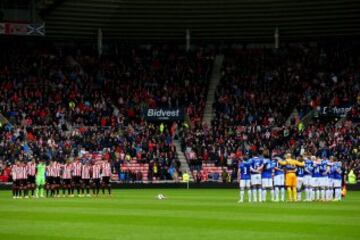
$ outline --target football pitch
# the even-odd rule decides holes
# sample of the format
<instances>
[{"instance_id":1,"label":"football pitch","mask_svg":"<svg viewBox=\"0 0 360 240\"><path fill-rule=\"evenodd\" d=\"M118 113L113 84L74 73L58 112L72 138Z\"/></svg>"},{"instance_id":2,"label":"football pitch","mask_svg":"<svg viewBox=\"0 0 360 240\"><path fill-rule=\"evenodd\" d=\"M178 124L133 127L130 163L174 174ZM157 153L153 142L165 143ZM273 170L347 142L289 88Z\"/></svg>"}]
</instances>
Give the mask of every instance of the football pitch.
<instances>
[{"instance_id":1,"label":"football pitch","mask_svg":"<svg viewBox=\"0 0 360 240\"><path fill-rule=\"evenodd\" d=\"M208 240L241 239L287 239L324 239L328 240L337 239L360 239L360 192L349 192L345 200L341 202L319 203L238 203L238 193L236 189L227 190L163 189L142 190L116 190L112 197L90 198L23 199L12 199L10 191L0 191L0 240L26 239L101 239L108 240L119 239L123 240L132 239L162 239L173 240L204 239ZM158 200L154 197L161 192L169 198L165 200Z\"/></svg>"}]
</instances>

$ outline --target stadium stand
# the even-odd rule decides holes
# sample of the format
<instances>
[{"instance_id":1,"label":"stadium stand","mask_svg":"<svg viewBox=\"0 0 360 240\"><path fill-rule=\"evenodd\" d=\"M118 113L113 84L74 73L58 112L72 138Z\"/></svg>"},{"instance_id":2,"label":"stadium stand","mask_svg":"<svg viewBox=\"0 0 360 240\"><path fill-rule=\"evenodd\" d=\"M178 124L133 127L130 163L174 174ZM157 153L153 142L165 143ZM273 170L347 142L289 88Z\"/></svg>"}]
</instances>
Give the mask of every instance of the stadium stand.
<instances>
[{"instance_id":1,"label":"stadium stand","mask_svg":"<svg viewBox=\"0 0 360 240\"><path fill-rule=\"evenodd\" d=\"M229 174L235 170L237 161L250 154L256 154L267 148L275 155L283 154L288 150L298 156L305 149L313 154L320 155L324 154L328 157L334 155L347 162L353 161L358 162L358 124L352 121L358 113L359 87L358 79L359 69L357 48L351 45L346 47L336 45L314 46L303 44L292 44L280 50L266 49L247 49L233 50L226 54L224 64L223 77L218 88L214 104L214 117L211 128L205 125L197 124L191 129L184 132L183 139L184 150L195 177L199 171L203 177L205 171L210 174L222 172L220 166L228 168ZM352 110L348 114L349 121L332 118L319 120L313 116L316 112L318 115L322 106L341 108L347 106L352 106ZM310 114L312 116L305 127L304 118ZM295 109L297 113L296 118L291 114ZM287 125L288 116L292 116ZM345 137L347 144L342 143ZM351 155L352 150L357 153ZM324 137L328 134L333 137Z\"/></svg>"},{"instance_id":2,"label":"stadium stand","mask_svg":"<svg viewBox=\"0 0 360 240\"><path fill-rule=\"evenodd\" d=\"M167 45L160 45L144 48L124 47L118 56L106 55L98 59L95 53L84 49L62 53L51 47L36 48L32 50L3 48L0 73L1 83L1 94L0 110L11 123L2 127L0 150L4 180L7 175L5 159L10 163L20 155L27 156L27 151L48 158L65 159L83 152L108 154L112 161L114 179L126 182L139 182L171 179L177 180L180 174L176 149L172 142L175 137L179 136L195 180L230 181L236 178L237 160L250 153L255 153L264 149L270 149L274 155L281 154L288 150L298 154L305 149L315 154L334 154L344 160L348 168L355 168L355 172L359 174L358 143L359 128L358 123L359 91L358 76L359 72L357 48L353 46L331 45L320 46L304 44L291 44L280 50L262 49L232 49L224 50L223 76L215 94L213 126L202 125L201 121L205 105L208 81L215 52L206 48L199 48L187 54L181 50ZM181 122L169 124L164 130L140 117L144 107L176 107L186 108L189 123L184 126ZM340 107L353 105L346 117L328 119L321 116L321 106ZM310 120L305 123L305 117L311 114ZM297 115L292 114L295 108Z\"/></svg>"},{"instance_id":3,"label":"stadium stand","mask_svg":"<svg viewBox=\"0 0 360 240\"><path fill-rule=\"evenodd\" d=\"M177 179L180 166L173 140L176 133L177 123L169 123L162 129L156 125L143 119L141 113L145 107L174 107L185 108L189 121L196 122L201 121L205 100L207 78L211 69L212 53L201 49L189 53L164 45L150 48L127 48L118 56L104 56L99 59L91 51L79 50L62 54L50 48L37 48L32 50L3 48L0 73L1 83L1 94L0 110L11 123L1 129L2 140L0 155L2 159L12 162L21 155L25 157L32 154L50 159L54 158L62 160L79 155L84 152L109 154L113 164L113 173L123 181L137 181Z\"/></svg>"},{"instance_id":4,"label":"stadium stand","mask_svg":"<svg viewBox=\"0 0 360 240\"><path fill-rule=\"evenodd\" d=\"M141 0L126 2L119 0L69 1L43 0L37 1L2 1L1 6L1 35L46 35L46 40L21 41L9 36L0 39L0 151L0 160L3 167L21 155L26 156L30 153L47 158L67 159L84 153L101 154L112 160L114 178L124 181L137 181L175 179L180 175L180 162L174 140L178 138L195 178L223 180L226 174L235 178L237 159L268 148L275 156L289 150L298 155L305 147L315 154L329 154L335 152L348 164L358 166L359 79L358 12L360 2L352 0L342 2L331 0L290 2L285 0L273 1L226 1L209 0L148 2ZM213 61L217 52L225 55L220 83L215 92L211 125L202 124ZM171 122L160 127L142 117L143 110L149 107L175 107L185 109L185 121ZM104 46L104 53L100 58L94 46L95 35L101 31L105 33L107 42ZM211 40L192 45L191 51L187 52L175 41L183 40L187 32L192 41ZM279 49L274 49L272 44L261 44L272 42L276 31L284 42ZM350 112L345 116L333 113L350 107ZM160 40L175 40L173 44L148 43ZM46 22L46 31L37 29L42 22ZM73 48L74 39L83 41ZM229 41L219 45L218 39ZM350 36L352 41L342 41Z\"/></svg>"}]
</instances>

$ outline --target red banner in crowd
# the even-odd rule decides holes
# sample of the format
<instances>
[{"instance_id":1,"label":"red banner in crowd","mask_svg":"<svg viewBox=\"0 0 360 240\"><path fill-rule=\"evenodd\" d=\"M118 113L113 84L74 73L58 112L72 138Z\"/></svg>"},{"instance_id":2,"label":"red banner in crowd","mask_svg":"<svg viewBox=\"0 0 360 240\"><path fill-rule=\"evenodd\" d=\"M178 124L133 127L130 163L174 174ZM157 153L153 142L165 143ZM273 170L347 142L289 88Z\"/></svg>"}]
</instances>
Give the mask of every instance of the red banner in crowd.
<instances>
[{"instance_id":1,"label":"red banner in crowd","mask_svg":"<svg viewBox=\"0 0 360 240\"><path fill-rule=\"evenodd\" d=\"M40 36L44 36L45 34L45 23L0 23L0 34L11 35L25 35Z\"/></svg>"}]
</instances>

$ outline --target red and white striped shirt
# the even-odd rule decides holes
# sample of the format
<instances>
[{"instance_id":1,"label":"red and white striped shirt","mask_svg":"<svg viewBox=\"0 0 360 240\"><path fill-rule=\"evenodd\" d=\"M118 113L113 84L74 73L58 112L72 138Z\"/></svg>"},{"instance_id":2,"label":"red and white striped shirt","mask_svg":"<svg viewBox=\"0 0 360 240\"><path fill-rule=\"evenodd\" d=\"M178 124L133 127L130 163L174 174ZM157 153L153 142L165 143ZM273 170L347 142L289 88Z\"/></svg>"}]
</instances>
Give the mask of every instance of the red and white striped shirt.
<instances>
[{"instance_id":1,"label":"red and white striped shirt","mask_svg":"<svg viewBox=\"0 0 360 240\"><path fill-rule=\"evenodd\" d=\"M111 167L109 162L103 162L102 167L102 176L105 177L110 177L111 173Z\"/></svg>"},{"instance_id":2,"label":"red and white striped shirt","mask_svg":"<svg viewBox=\"0 0 360 240\"><path fill-rule=\"evenodd\" d=\"M49 166L46 166L46 176L48 177L52 177L52 174L51 165L47 165Z\"/></svg>"},{"instance_id":3,"label":"red and white striped shirt","mask_svg":"<svg viewBox=\"0 0 360 240\"><path fill-rule=\"evenodd\" d=\"M13 181L17 180L17 176L16 171L17 173L17 167L18 167L15 163L13 166L12 164L11 170L11 174Z\"/></svg>"},{"instance_id":4,"label":"red and white striped shirt","mask_svg":"<svg viewBox=\"0 0 360 240\"><path fill-rule=\"evenodd\" d=\"M46 176L51 177L52 177L53 172L52 167L52 165L48 165L50 166L46 166Z\"/></svg>"},{"instance_id":5,"label":"red and white striped shirt","mask_svg":"<svg viewBox=\"0 0 360 240\"><path fill-rule=\"evenodd\" d=\"M26 168L27 166L27 175L31 176L35 176L36 174L36 164L32 162L28 162Z\"/></svg>"},{"instance_id":6,"label":"red and white striped shirt","mask_svg":"<svg viewBox=\"0 0 360 240\"><path fill-rule=\"evenodd\" d=\"M16 177L17 181L18 179L20 180L27 179L27 170L26 166L17 166L16 169Z\"/></svg>"},{"instance_id":7,"label":"red and white striped shirt","mask_svg":"<svg viewBox=\"0 0 360 240\"><path fill-rule=\"evenodd\" d=\"M54 167L53 165L54 171L54 177L60 177L61 168L61 164L59 163L54 163Z\"/></svg>"},{"instance_id":8,"label":"red and white striped shirt","mask_svg":"<svg viewBox=\"0 0 360 240\"><path fill-rule=\"evenodd\" d=\"M92 178L94 179L98 179L100 178L101 166L98 164L96 164L92 166Z\"/></svg>"},{"instance_id":9,"label":"red and white striped shirt","mask_svg":"<svg viewBox=\"0 0 360 240\"><path fill-rule=\"evenodd\" d=\"M90 175L91 167L90 165L83 165L82 168L82 176L81 174L82 179L90 179Z\"/></svg>"},{"instance_id":10,"label":"red and white striped shirt","mask_svg":"<svg viewBox=\"0 0 360 240\"><path fill-rule=\"evenodd\" d=\"M47 166L47 176L52 177L59 177L60 175L60 165L59 167L57 163L53 163L52 165Z\"/></svg>"},{"instance_id":11,"label":"red and white striped shirt","mask_svg":"<svg viewBox=\"0 0 360 240\"><path fill-rule=\"evenodd\" d=\"M72 171L73 167L72 164L66 164L64 165L63 166L62 178L64 179L71 179L72 175Z\"/></svg>"},{"instance_id":12,"label":"red and white striped shirt","mask_svg":"<svg viewBox=\"0 0 360 240\"><path fill-rule=\"evenodd\" d=\"M74 162L73 165L73 176L78 176L78 177L82 176L81 172L82 170L82 164L79 162Z\"/></svg>"}]
</instances>

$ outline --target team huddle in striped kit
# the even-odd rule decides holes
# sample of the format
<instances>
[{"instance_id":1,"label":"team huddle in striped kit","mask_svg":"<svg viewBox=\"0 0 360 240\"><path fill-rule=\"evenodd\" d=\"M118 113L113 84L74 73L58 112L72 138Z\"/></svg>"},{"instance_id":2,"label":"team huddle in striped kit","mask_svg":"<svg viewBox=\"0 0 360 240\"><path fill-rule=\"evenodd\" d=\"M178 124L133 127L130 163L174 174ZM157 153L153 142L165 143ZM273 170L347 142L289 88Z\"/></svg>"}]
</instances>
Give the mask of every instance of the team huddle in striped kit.
<instances>
[{"instance_id":1,"label":"team huddle in striped kit","mask_svg":"<svg viewBox=\"0 0 360 240\"><path fill-rule=\"evenodd\" d=\"M111 172L111 168L110 164L107 160L87 161L81 162L79 157L72 161L69 160L64 163L61 163L55 160L51 160L47 165L44 161L34 159L29 162L17 161L11 166L11 174L13 181L13 185L12 190L13 194L13 198L45 197L44 190L46 193L46 197L66 197L64 196L74 197L75 193L80 197L85 196L90 197L90 190L92 189L93 195L98 196L101 188L103 194L105 194L105 189L110 196L111 194L111 186L110 182Z\"/></svg>"},{"instance_id":2,"label":"team huddle in striped kit","mask_svg":"<svg viewBox=\"0 0 360 240\"><path fill-rule=\"evenodd\" d=\"M244 202L245 191L247 190L248 202L263 202L267 200L267 193L270 192L271 200L276 202L285 201L285 189L288 196L287 201L340 201L342 197L342 185L343 173L341 161L332 156L328 159L322 156L322 158L305 154L293 160L290 154L286 154L284 159L279 157L270 158L265 154L249 158L240 162L238 166L238 177L240 188L240 203Z\"/></svg>"}]
</instances>

